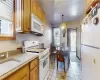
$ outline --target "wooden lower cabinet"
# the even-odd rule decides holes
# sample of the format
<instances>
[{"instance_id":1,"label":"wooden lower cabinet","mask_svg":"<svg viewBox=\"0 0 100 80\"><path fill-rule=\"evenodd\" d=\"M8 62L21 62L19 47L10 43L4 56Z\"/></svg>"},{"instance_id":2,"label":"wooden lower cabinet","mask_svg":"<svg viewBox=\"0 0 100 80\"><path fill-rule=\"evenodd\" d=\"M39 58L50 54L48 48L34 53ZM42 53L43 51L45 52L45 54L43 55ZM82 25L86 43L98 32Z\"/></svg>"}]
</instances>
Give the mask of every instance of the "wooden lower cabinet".
<instances>
[{"instance_id":1,"label":"wooden lower cabinet","mask_svg":"<svg viewBox=\"0 0 100 80\"><path fill-rule=\"evenodd\" d=\"M37 66L39 66L38 62L39 64L38 59L37 57L35 60L34 58L34 60L30 62L26 65L21 68L6 78L2 80L39 80L39 67Z\"/></svg>"},{"instance_id":2,"label":"wooden lower cabinet","mask_svg":"<svg viewBox=\"0 0 100 80\"><path fill-rule=\"evenodd\" d=\"M37 57L35 60L34 58L34 60L30 62L30 80L39 80L39 63L38 65L39 61Z\"/></svg>"},{"instance_id":3,"label":"wooden lower cabinet","mask_svg":"<svg viewBox=\"0 0 100 80\"><path fill-rule=\"evenodd\" d=\"M12 74L5 79L3 80L29 80L29 64L26 65Z\"/></svg>"},{"instance_id":4,"label":"wooden lower cabinet","mask_svg":"<svg viewBox=\"0 0 100 80\"><path fill-rule=\"evenodd\" d=\"M36 66L32 71L31 69L30 76L30 80L38 80L38 67Z\"/></svg>"},{"instance_id":5,"label":"wooden lower cabinet","mask_svg":"<svg viewBox=\"0 0 100 80\"><path fill-rule=\"evenodd\" d=\"M23 80L29 80L28 76L27 76L22 79Z\"/></svg>"}]
</instances>

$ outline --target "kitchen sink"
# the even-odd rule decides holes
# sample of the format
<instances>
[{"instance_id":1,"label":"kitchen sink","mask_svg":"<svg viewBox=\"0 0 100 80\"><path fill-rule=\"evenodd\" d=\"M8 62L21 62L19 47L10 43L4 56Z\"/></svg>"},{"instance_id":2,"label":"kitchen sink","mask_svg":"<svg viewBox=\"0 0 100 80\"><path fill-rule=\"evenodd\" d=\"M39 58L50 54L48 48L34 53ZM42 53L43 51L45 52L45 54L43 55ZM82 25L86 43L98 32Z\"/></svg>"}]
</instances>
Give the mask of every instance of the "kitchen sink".
<instances>
[{"instance_id":1,"label":"kitchen sink","mask_svg":"<svg viewBox=\"0 0 100 80\"><path fill-rule=\"evenodd\" d=\"M22 61L16 59L10 58L7 59L1 60L0 63L1 64L8 62L17 62L18 63Z\"/></svg>"}]
</instances>

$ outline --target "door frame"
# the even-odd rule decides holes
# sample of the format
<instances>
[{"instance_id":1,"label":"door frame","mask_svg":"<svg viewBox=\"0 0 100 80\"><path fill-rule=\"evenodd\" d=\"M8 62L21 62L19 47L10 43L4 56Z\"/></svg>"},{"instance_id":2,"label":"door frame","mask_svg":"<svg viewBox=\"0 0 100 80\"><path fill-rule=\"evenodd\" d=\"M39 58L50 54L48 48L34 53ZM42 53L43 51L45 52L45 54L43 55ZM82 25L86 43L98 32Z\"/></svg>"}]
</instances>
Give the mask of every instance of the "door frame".
<instances>
[{"instance_id":1,"label":"door frame","mask_svg":"<svg viewBox=\"0 0 100 80\"><path fill-rule=\"evenodd\" d=\"M70 33L72 30L75 30L76 33L77 29L78 28L67 28L67 44L69 48L70 52L71 50L71 44L70 46L71 42ZM77 43L77 34L76 36L76 45ZM77 52L77 48L76 46L76 50Z\"/></svg>"},{"instance_id":2,"label":"door frame","mask_svg":"<svg viewBox=\"0 0 100 80\"><path fill-rule=\"evenodd\" d=\"M81 25L80 27L80 39L79 37L80 41L80 59L79 57L77 53L78 53L77 48L76 46L76 56L80 61L81 59ZM79 28L76 28L76 34L78 29ZM76 39L76 43L77 45L77 41ZM77 39L77 34L76 37Z\"/></svg>"}]
</instances>

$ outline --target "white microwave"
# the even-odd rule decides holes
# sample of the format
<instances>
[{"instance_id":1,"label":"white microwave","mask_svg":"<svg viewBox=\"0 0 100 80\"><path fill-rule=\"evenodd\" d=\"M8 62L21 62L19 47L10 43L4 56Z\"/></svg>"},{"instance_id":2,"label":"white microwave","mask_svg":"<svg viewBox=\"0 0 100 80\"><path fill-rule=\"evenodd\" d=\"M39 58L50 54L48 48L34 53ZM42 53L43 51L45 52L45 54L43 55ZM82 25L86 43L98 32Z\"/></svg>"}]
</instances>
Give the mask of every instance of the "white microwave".
<instances>
[{"instance_id":1,"label":"white microwave","mask_svg":"<svg viewBox=\"0 0 100 80\"><path fill-rule=\"evenodd\" d=\"M43 35L43 25L41 21L42 20L40 20L33 14L31 14L31 32L35 34L36 35Z\"/></svg>"}]
</instances>

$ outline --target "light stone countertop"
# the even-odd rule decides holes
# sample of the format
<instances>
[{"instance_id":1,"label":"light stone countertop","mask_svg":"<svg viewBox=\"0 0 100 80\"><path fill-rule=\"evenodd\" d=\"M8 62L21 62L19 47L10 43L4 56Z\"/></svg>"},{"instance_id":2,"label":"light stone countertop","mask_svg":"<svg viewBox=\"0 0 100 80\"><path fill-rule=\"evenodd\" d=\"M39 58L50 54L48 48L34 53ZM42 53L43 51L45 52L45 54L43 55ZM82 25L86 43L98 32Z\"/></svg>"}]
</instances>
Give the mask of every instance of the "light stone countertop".
<instances>
[{"instance_id":1,"label":"light stone countertop","mask_svg":"<svg viewBox=\"0 0 100 80\"><path fill-rule=\"evenodd\" d=\"M5 78L14 72L19 69L33 60L37 57L39 56L31 53L22 53L20 54L19 54L15 56L13 56L13 58L20 61L20 62L13 61L9 61L2 64L0 64L0 80L4 79Z\"/></svg>"}]
</instances>

